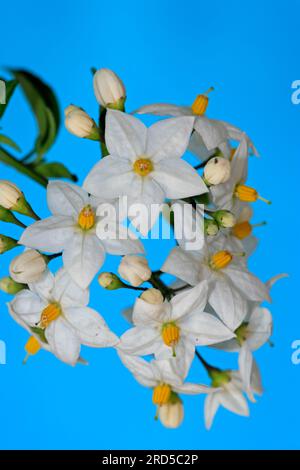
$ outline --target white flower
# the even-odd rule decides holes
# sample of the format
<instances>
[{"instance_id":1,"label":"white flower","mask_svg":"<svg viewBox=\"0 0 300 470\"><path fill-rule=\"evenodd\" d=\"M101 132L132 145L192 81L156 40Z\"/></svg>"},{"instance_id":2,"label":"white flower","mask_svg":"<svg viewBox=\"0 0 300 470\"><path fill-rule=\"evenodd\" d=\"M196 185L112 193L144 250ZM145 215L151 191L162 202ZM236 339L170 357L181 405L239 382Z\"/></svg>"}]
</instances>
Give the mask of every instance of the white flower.
<instances>
[{"instance_id":1,"label":"white flower","mask_svg":"<svg viewBox=\"0 0 300 470\"><path fill-rule=\"evenodd\" d=\"M159 407L159 418L162 424L167 428L174 429L178 428L181 424L183 420L184 416L184 410L182 402L179 398L175 399Z\"/></svg>"},{"instance_id":2,"label":"white flower","mask_svg":"<svg viewBox=\"0 0 300 470\"><path fill-rule=\"evenodd\" d=\"M149 362L141 358L137 357L118 351L120 357L122 362L140 384L153 390L152 402L159 407L169 403L172 393L181 393L191 395L195 395L205 393L210 393L213 389L204 385L185 382L184 384L182 377L174 370L174 368L171 360L153 360Z\"/></svg>"},{"instance_id":3,"label":"white flower","mask_svg":"<svg viewBox=\"0 0 300 470\"><path fill-rule=\"evenodd\" d=\"M14 208L17 204L19 200L19 199L23 197L23 193L21 191L18 187L18 186L11 182L6 180L0 180L0 206L4 207L4 208L9 210Z\"/></svg>"},{"instance_id":4,"label":"white flower","mask_svg":"<svg viewBox=\"0 0 300 470\"><path fill-rule=\"evenodd\" d=\"M217 314L222 320L231 330L235 330L243 321L247 313L247 304L246 300L258 301L269 300L269 292L265 284L247 270L244 263L239 256L230 252L224 236L212 244L205 244L200 251L185 251L178 247L174 248L169 255L161 270L182 279L190 285L195 286L202 281L207 279L209 287L208 302Z\"/></svg>"},{"instance_id":5,"label":"white flower","mask_svg":"<svg viewBox=\"0 0 300 470\"><path fill-rule=\"evenodd\" d=\"M119 266L118 271L121 277L127 281L132 285L136 287L145 282L149 280L152 274L152 272L149 267L147 261L145 257L132 255L128 255L123 257Z\"/></svg>"},{"instance_id":6,"label":"white flower","mask_svg":"<svg viewBox=\"0 0 300 470\"><path fill-rule=\"evenodd\" d=\"M194 153L201 158L206 159L215 153L215 149L219 148L227 158L230 156L231 147L228 142L230 140L241 141L243 138L247 143L247 147L257 156L257 152L250 138L242 131L238 128L224 121L210 119L203 115L203 109L201 105L199 108L200 114L197 114L197 105L196 100L205 95L199 95L196 99L192 106L180 106L169 104L156 104L144 106L133 112L140 114L151 114L159 116L195 116L194 127L194 131L191 137L191 141L189 149Z\"/></svg>"},{"instance_id":7,"label":"white flower","mask_svg":"<svg viewBox=\"0 0 300 470\"><path fill-rule=\"evenodd\" d=\"M119 237L120 234L126 234L127 229L113 221L114 232L107 238L102 230L101 219L96 213L99 202L88 195L86 191L76 185L67 183L54 181L49 183L47 190L47 199L49 208L53 215L46 219L35 223L25 230L20 240L21 244L47 252L56 253L63 251L63 264L75 282L83 288L88 286L104 262L106 252L113 254L124 255L130 253L139 253L144 251L140 242L131 238Z\"/></svg>"},{"instance_id":8,"label":"white flower","mask_svg":"<svg viewBox=\"0 0 300 470\"><path fill-rule=\"evenodd\" d=\"M110 331L102 317L94 310L87 306L89 299L89 292L80 288L70 277L65 270L60 270L54 277L48 270L40 281L29 285L29 290L23 290L8 304L10 312L14 318L27 325L31 331L38 335L40 340L49 345L50 350L61 360L71 365L75 365L79 357L81 344L93 347L108 347L117 345L118 338Z\"/></svg>"},{"instance_id":9,"label":"white flower","mask_svg":"<svg viewBox=\"0 0 300 470\"><path fill-rule=\"evenodd\" d=\"M73 106L69 106L65 111L65 126L68 131L72 134L78 137L85 138L89 137L97 127L95 122L83 109Z\"/></svg>"},{"instance_id":10,"label":"white flower","mask_svg":"<svg viewBox=\"0 0 300 470\"><path fill-rule=\"evenodd\" d=\"M35 250L30 249L19 255L12 260L9 267L10 276L16 282L25 284L38 281L41 278L47 267L47 264L45 260L44 256Z\"/></svg>"},{"instance_id":11,"label":"white flower","mask_svg":"<svg viewBox=\"0 0 300 470\"><path fill-rule=\"evenodd\" d=\"M129 354L142 355L154 354L157 359L175 358L176 362L176 368L182 376L186 377L195 353L195 345L211 345L233 337L234 335L218 318L203 311L207 303L207 282L203 281L194 288L176 295L172 298L170 302L166 301L162 304L152 305L139 298L135 302L132 320L135 326L122 335L119 346L121 350Z\"/></svg>"},{"instance_id":12,"label":"white flower","mask_svg":"<svg viewBox=\"0 0 300 470\"><path fill-rule=\"evenodd\" d=\"M230 161L223 157L212 157L204 167L204 177L207 182L212 185L217 185L226 182L230 177L231 170L231 166Z\"/></svg>"},{"instance_id":13,"label":"white flower","mask_svg":"<svg viewBox=\"0 0 300 470\"><path fill-rule=\"evenodd\" d=\"M101 106L105 107L116 104L121 100L125 100L126 96L126 91L123 83L119 77L111 70L103 68L97 71L94 75L93 83L95 95L98 102Z\"/></svg>"},{"instance_id":14,"label":"white flower","mask_svg":"<svg viewBox=\"0 0 300 470\"><path fill-rule=\"evenodd\" d=\"M207 188L195 169L180 158L186 150L193 125L194 118L190 117L170 119L158 122L147 129L143 123L134 117L118 111L107 110L105 138L108 150L110 154L97 163L85 180L84 186L87 191L98 197L104 194L108 198L114 198L127 195L129 208L134 203L142 204L148 209L147 216L151 213L151 206L164 202L165 198L176 199L200 194L207 192ZM153 224L160 210L158 206L156 213L151 215ZM141 229L142 233L146 234L148 230Z\"/></svg>"},{"instance_id":15,"label":"white flower","mask_svg":"<svg viewBox=\"0 0 300 470\"><path fill-rule=\"evenodd\" d=\"M234 225L227 236L230 240L230 243L235 244L237 250L241 249L249 256L254 252L257 247L258 243L258 239L253 234L253 228L256 227L265 225L265 221L259 224L254 225L249 222L253 215L253 210L251 206L242 202L240 205L236 205L235 210L236 217L236 221Z\"/></svg>"},{"instance_id":16,"label":"white flower","mask_svg":"<svg viewBox=\"0 0 300 470\"><path fill-rule=\"evenodd\" d=\"M222 374L222 379L217 381L215 392L208 394L205 400L204 408L205 420L205 424L207 429L211 428L214 418L214 417L220 405L233 413L243 416L249 416L249 408L246 400L243 394L243 385L239 371L225 371L220 374ZM255 362L254 361L251 374L251 388L254 393L262 394L262 389L259 371Z\"/></svg>"}]
</instances>

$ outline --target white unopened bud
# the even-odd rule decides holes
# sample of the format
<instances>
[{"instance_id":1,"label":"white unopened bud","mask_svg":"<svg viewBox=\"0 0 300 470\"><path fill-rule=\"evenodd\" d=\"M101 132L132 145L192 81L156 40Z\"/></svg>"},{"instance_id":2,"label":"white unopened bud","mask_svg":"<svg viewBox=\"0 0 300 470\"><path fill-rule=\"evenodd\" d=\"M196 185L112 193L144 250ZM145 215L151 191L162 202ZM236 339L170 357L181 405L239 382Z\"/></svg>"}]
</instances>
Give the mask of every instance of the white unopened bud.
<instances>
[{"instance_id":1,"label":"white unopened bud","mask_svg":"<svg viewBox=\"0 0 300 470\"><path fill-rule=\"evenodd\" d=\"M148 303L156 305L162 304L164 302L164 298L162 294L158 289L154 288L150 288L143 292L140 298Z\"/></svg>"},{"instance_id":2,"label":"white unopened bud","mask_svg":"<svg viewBox=\"0 0 300 470\"><path fill-rule=\"evenodd\" d=\"M46 270L47 264L44 256L35 250L29 249L18 256L12 260L9 269L10 275L13 280L19 283L25 284L38 281Z\"/></svg>"},{"instance_id":3,"label":"white unopened bud","mask_svg":"<svg viewBox=\"0 0 300 470\"><path fill-rule=\"evenodd\" d=\"M72 105L65 109L65 126L70 133L78 137L85 138L91 138L98 137L97 127L95 121L83 110Z\"/></svg>"},{"instance_id":4,"label":"white unopened bud","mask_svg":"<svg viewBox=\"0 0 300 470\"><path fill-rule=\"evenodd\" d=\"M113 273L107 272L103 272L98 276L98 281L101 287L108 290L115 290L124 287L124 285L120 279Z\"/></svg>"},{"instance_id":5,"label":"white unopened bud","mask_svg":"<svg viewBox=\"0 0 300 470\"><path fill-rule=\"evenodd\" d=\"M5 180L0 180L0 206L4 207L6 209L10 210L14 208L17 204L19 200L19 199L23 197L23 194L21 190L13 183L9 181Z\"/></svg>"},{"instance_id":6,"label":"white unopened bud","mask_svg":"<svg viewBox=\"0 0 300 470\"><path fill-rule=\"evenodd\" d=\"M227 182L230 177L231 173L231 166L230 161L223 157L212 157L204 167L204 177L206 182L211 185L216 185Z\"/></svg>"},{"instance_id":7,"label":"white unopened bud","mask_svg":"<svg viewBox=\"0 0 300 470\"><path fill-rule=\"evenodd\" d=\"M147 261L145 257L134 255L127 255L123 257L123 258L119 266L118 271L121 277L127 281L132 285L136 287L144 282L149 280L152 274Z\"/></svg>"},{"instance_id":8,"label":"white unopened bud","mask_svg":"<svg viewBox=\"0 0 300 470\"><path fill-rule=\"evenodd\" d=\"M183 405L180 399L178 397L177 401L173 402L171 401L159 407L159 417L162 424L167 428L173 429L178 428L181 424L183 420L184 416L184 410Z\"/></svg>"},{"instance_id":9,"label":"white unopened bud","mask_svg":"<svg viewBox=\"0 0 300 470\"><path fill-rule=\"evenodd\" d=\"M119 77L111 70L103 68L97 71L94 75L93 83L95 95L98 102L101 106L116 109L123 110L126 97L126 91L123 83Z\"/></svg>"},{"instance_id":10,"label":"white unopened bud","mask_svg":"<svg viewBox=\"0 0 300 470\"><path fill-rule=\"evenodd\" d=\"M0 279L0 290L6 293L13 295L17 294L19 292L25 288L26 288L26 285L15 282L11 277L5 277Z\"/></svg>"},{"instance_id":11,"label":"white unopened bud","mask_svg":"<svg viewBox=\"0 0 300 470\"><path fill-rule=\"evenodd\" d=\"M216 211L213 215L214 218L221 227L226 228L231 228L235 225L236 221L236 216L235 218L234 214L227 210L218 210L220 211Z\"/></svg>"}]
</instances>

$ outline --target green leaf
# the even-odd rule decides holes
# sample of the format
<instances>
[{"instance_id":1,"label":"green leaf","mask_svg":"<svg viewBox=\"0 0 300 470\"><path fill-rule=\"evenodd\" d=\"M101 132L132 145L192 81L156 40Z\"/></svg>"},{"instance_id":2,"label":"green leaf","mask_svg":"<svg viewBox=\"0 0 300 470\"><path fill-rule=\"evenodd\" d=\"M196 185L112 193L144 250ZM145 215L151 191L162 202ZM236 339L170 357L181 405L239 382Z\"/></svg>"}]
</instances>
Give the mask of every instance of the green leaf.
<instances>
[{"instance_id":1,"label":"green leaf","mask_svg":"<svg viewBox=\"0 0 300 470\"><path fill-rule=\"evenodd\" d=\"M0 119L4 114L4 113L13 94L17 85L18 85L18 81L17 80L13 80L7 81L3 79L0 80L2 80L5 82L6 90L6 103L4 104L0 104Z\"/></svg>"},{"instance_id":2,"label":"green leaf","mask_svg":"<svg viewBox=\"0 0 300 470\"><path fill-rule=\"evenodd\" d=\"M60 116L58 102L51 88L43 82L36 76L24 70L11 70L13 74L18 81L34 113L38 126L39 132L35 144L35 150L40 160L45 153L46 153L53 144L57 135L60 123Z\"/></svg>"},{"instance_id":3,"label":"green leaf","mask_svg":"<svg viewBox=\"0 0 300 470\"><path fill-rule=\"evenodd\" d=\"M10 138L8 136L2 135L0 133L0 144L8 145L9 146L17 151L21 151L20 147Z\"/></svg>"},{"instance_id":4,"label":"green leaf","mask_svg":"<svg viewBox=\"0 0 300 470\"><path fill-rule=\"evenodd\" d=\"M37 165L34 166L35 172L36 172L46 178L66 178L71 180L75 182L79 180L78 179L77 176L71 173L63 164L58 162L54 162L46 163L42 162Z\"/></svg>"}]
</instances>

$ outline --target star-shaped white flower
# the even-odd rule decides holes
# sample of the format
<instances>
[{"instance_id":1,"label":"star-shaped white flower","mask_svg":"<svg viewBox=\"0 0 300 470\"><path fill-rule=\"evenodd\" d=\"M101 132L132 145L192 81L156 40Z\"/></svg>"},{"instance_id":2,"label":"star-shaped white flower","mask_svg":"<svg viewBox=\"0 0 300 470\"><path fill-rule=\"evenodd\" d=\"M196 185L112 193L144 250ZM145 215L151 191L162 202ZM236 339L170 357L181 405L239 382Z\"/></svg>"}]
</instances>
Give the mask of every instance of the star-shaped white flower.
<instances>
[{"instance_id":1,"label":"star-shaped white flower","mask_svg":"<svg viewBox=\"0 0 300 470\"><path fill-rule=\"evenodd\" d=\"M170 302L166 301L162 304L155 305L138 298L134 306L132 319L135 326L123 334L120 340L119 348L126 353L137 355L155 354L156 359L173 359L176 363L177 370L184 378L187 374L195 354L195 345L211 345L231 338L235 335L215 316L204 312L207 301L207 281L203 281L195 287L173 297Z\"/></svg>"},{"instance_id":2,"label":"star-shaped white flower","mask_svg":"<svg viewBox=\"0 0 300 470\"><path fill-rule=\"evenodd\" d=\"M205 244L201 250L197 251L185 251L179 247L174 248L169 255L161 270L187 282L190 286L195 286L206 279L209 286L208 301L210 305L225 324L233 331L241 324L247 313L247 300L257 301L261 302L265 300L269 300L269 291L265 284L247 270L244 262L241 262L242 257L238 256L230 252L226 243L226 238L222 237L216 243Z\"/></svg>"},{"instance_id":3,"label":"star-shaped white flower","mask_svg":"<svg viewBox=\"0 0 300 470\"><path fill-rule=\"evenodd\" d=\"M243 393L244 392L243 383L239 371L223 371L224 376L222 382L217 384L216 387L215 392L208 394L205 399L204 409L205 419L205 424L207 429L211 428L214 418L219 406L222 406L233 413L243 416L249 416L249 409L247 401ZM262 393L262 388L260 374L255 361L254 361L252 366L251 377L251 388L252 392L261 395Z\"/></svg>"},{"instance_id":4,"label":"star-shaped white flower","mask_svg":"<svg viewBox=\"0 0 300 470\"><path fill-rule=\"evenodd\" d=\"M195 118L194 125L194 131L191 136L189 150L202 159L205 160L215 153L216 149L219 148L225 156L229 157L231 152L230 140L239 141L243 139L247 142L248 154L250 150L254 155L258 154L250 138L240 129L222 120L211 119L201 113L197 114L197 97L192 106L181 106L170 104L155 104L143 106L132 113L143 114L150 114L160 116L192 116Z\"/></svg>"},{"instance_id":5,"label":"star-shaped white flower","mask_svg":"<svg viewBox=\"0 0 300 470\"><path fill-rule=\"evenodd\" d=\"M85 180L84 186L87 191L97 197L103 195L107 198L114 198L122 196L128 196L128 207L136 203L143 204L150 212L151 204L161 204L167 198L174 199L183 198L207 192L207 188L195 169L181 158L187 148L194 121L194 117L186 117L164 120L156 123L148 128L139 120L132 116L118 111L107 110L105 134L106 144L110 154L97 163ZM159 210L154 215L158 216ZM154 216L152 222L156 222ZM148 230L142 230L143 234Z\"/></svg>"},{"instance_id":6,"label":"star-shaped white flower","mask_svg":"<svg viewBox=\"0 0 300 470\"><path fill-rule=\"evenodd\" d=\"M126 235L126 228L113 219L111 226L115 228L108 239L104 234L101 224L101 218L98 214L102 207L99 201L92 197L83 189L73 184L62 182L54 181L49 183L47 190L47 200L49 208L53 215L46 219L36 222L24 231L19 243L28 247L51 253L63 252L63 260L64 266L72 278L79 286L86 288L91 282L104 262L106 252L116 255L124 255L144 252L141 242Z\"/></svg>"},{"instance_id":7,"label":"star-shaped white flower","mask_svg":"<svg viewBox=\"0 0 300 470\"><path fill-rule=\"evenodd\" d=\"M153 390L152 400L155 405L160 407L168 403L171 397L172 393L181 393L191 395L214 392L214 389L205 385L186 382L183 382L183 377L179 375L177 371L174 370L174 363L170 360L153 360L149 362L141 358L124 353L119 350L118 352L122 362L140 384Z\"/></svg>"},{"instance_id":8,"label":"star-shaped white flower","mask_svg":"<svg viewBox=\"0 0 300 470\"><path fill-rule=\"evenodd\" d=\"M40 340L49 345L50 350L61 360L71 365L75 365L79 357L81 344L93 347L108 347L115 346L118 342L117 336L110 331L103 318L94 310L87 306L89 299L89 291L80 288L70 277L63 268L54 277L48 270L44 275L41 280L35 283L29 284L29 289L22 290L8 305L13 317L25 323L33 333L39 336Z\"/></svg>"}]
</instances>

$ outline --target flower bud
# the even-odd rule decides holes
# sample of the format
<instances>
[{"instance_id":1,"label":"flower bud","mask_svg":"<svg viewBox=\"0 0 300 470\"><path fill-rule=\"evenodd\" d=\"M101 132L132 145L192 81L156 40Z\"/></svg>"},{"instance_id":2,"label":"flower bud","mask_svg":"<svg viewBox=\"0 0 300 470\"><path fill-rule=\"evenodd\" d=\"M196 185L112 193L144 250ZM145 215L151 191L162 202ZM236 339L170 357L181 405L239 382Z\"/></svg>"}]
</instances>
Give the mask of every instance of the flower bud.
<instances>
[{"instance_id":1,"label":"flower bud","mask_svg":"<svg viewBox=\"0 0 300 470\"><path fill-rule=\"evenodd\" d=\"M235 218L234 214L227 210L220 210L215 212L214 212L213 216L214 218L221 227L226 228L231 228L235 225L236 221L236 216Z\"/></svg>"},{"instance_id":2,"label":"flower bud","mask_svg":"<svg viewBox=\"0 0 300 470\"><path fill-rule=\"evenodd\" d=\"M18 212L33 218L37 220L38 218L25 198L21 190L13 183L9 181L5 180L0 180L0 205L5 209Z\"/></svg>"},{"instance_id":3,"label":"flower bud","mask_svg":"<svg viewBox=\"0 0 300 470\"><path fill-rule=\"evenodd\" d=\"M115 290L124 287L124 285L122 281L113 273L108 272L104 272L99 275L98 280L100 286L108 290Z\"/></svg>"},{"instance_id":4,"label":"flower bud","mask_svg":"<svg viewBox=\"0 0 300 470\"><path fill-rule=\"evenodd\" d=\"M6 293L13 295L17 294L19 292L25 288L26 288L26 285L15 282L12 278L7 276L1 279L0 280L0 290Z\"/></svg>"},{"instance_id":5,"label":"flower bud","mask_svg":"<svg viewBox=\"0 0 300 470\"><path fill-rule=\"evenodd\" d=\"M2 254L7 251L8 251L18 245L18 241L10 237L4 235L0 235L0 254Z\"/></svg>"},{"instance_id":6,"label":"flower bud","mask_svg":"<svg viewBox=\"0 0 300 470\"><path fill-rule=\"evenodd\" d=\"M123 258L119 266L118 271L121 277L127 281L132 285L136 287L144 282L149 280L152 274L147 261L145 257L134 255L127 255L123 257Z\"/></svg>"},{"instance_id":7,"label":"flower bud","mask_svg":"<svg viewBox=\"0 0 300 470\"><path fill-rule=\"evenodd\" d=\"M214 236L218 233L219 229L218 225L216 221L211 219L204 219L204 231L207 236Z\"/></svg>"},{"instance_id":8,"label":"flower bud","mask_svg":"<svg viewBox=\"0 0 300 470\"><path fill-rule=\"evenodd\" d=\"M46 270L47 264L44 256L35 250L30 249L13 259L11 263L9 268L10 274L13 280L20 283L25 283L25 284L38 281Z\"/></svg>"},{"instance_id":9,"label":"flower bud","mask_svg":"<svg viewBox=\"0 0 300 470\"><path fill-rule=\"evenodd\" d=\"M108 69L102 68L97 71L94 75L93 83L95 95L98 102L101 106L105 107L119 110L123 111L126 97L126 91L123 83L119 77L112 71Z\"/></svg>"},{"instance_id":10,"label":"flower bud","mask_svg":"<svg viewBox=\"0 0 300 470\"><path fill-rule=\"evenodd\" d=\"M23 223L16 218L12 212L7 209L3 208L5 207L0 206L0 221L6 222L7 223L11 223L20 226L24 228L26 227Z\"/></svg>"},{"instance_id":11,"label":"flower bud","mask_svg":"<svg viewBox=\"0 0 300 470\"><path fill-rule=\"evenodd\" d=\"M167 428L173 429L178 428L181 424L183 420L184 416L184 410L182 402L177 394L173 393L169 402L159 407L158 415L162 424Z\"/></svg>"},{"instance_id":12,"label":"flower bud","mask_svg":"<svg viewBox=\"0 0 300 470\"><path fill-rule=\"evenodd\" d=\"M212 157L204 167L204 177L206 182L211 185L217 185L225 182L230 178L231 172L231 166L230 161L223 157Z\"/></svg>"},{"instance_id":13,"label":"flower bud","mask_svg":"<svg viewBox=\"0 0 300 470\"><path fill-rule=\"evenodd\" d=\"M87 138L93 140L99 140L99 134L97 126L94 120L82 109L72 105L71 105L66 108L65 113L65 126L70 133L78 137L83 138Z\"/></svg>"},{"instance_id":14,"label":"flower bud","mask_svg":"<svg viewBox=\"0 0 300 470\"><path fill-rule=\"evenodd\" d=\"M148 303L156 305L162 304L164 302L164 298L162 294L158 289L154 288L151 288L144 291L140 297L143 300Z\"/></svg>"}]
</instances>

